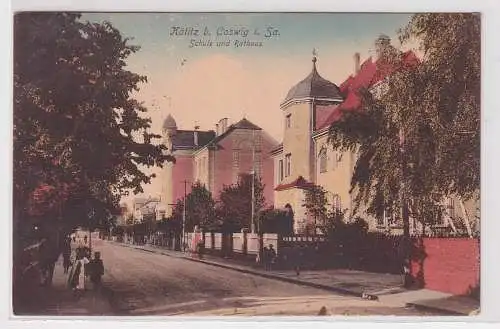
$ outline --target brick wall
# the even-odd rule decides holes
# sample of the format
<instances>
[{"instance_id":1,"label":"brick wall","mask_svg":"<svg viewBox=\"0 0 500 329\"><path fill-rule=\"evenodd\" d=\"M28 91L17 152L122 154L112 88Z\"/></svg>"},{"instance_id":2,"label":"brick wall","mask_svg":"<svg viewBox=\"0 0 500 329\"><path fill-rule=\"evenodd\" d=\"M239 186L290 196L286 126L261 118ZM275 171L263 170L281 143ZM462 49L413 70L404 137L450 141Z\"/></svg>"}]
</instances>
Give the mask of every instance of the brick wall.
<instances>
[{"instance_id":1,"label":"brick wall","mask_svg":"<svg viewBox=\"0 0 500 329\"><path fill-rule=\"evenodd\" d=\"M468 290L477 286L478 282L480 268L479 259L479 244L477 239L453 238L423 238L424 255L419 260L414 260L412 264L412 275L416 277L423 274L425 288L459 295L466 294Z\"/></svg>"},{"instance_id":2,"label":"brick wall","mask_svg":"<svg viewBox=\"0 0 500 329\"><path fill-rule=\"evenodd\" d=\"M188 155L176 155L176 162L173 167L172 174L172 179L171 183L173 186L173 198L171 203L176 203L178 199L182 200L184 197L184 193L188 194L191 192L191 188L193 173L193 160L192 156ZM185 192L184 180L188 180Z\"/></svg>"}]
</instances>

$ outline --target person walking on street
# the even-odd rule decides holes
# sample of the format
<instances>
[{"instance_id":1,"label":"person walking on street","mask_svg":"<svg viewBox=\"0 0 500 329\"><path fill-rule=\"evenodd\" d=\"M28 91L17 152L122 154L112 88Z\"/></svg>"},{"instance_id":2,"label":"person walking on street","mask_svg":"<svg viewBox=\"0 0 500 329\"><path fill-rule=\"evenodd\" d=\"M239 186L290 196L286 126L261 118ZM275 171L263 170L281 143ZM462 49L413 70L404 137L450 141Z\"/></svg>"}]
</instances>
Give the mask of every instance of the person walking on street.
<instances>
[{"instance_id":1,"label":"person walking on street","mask_svg":"<svg viewBox=\"0 0 500 329\"><path fill-rule=\"evenodd\" d=\"M302 244L298 246L298 247L294 252L294 266L296 273L297 277L298 276L300 275L300 271L302 267L302 263L304 258L304 247Z\"/></svg>"},{"instance_id":2,"label":"person walking on street","mask_svg":"<svg viewBox=\"0 0 500 329\"><path fill-rule=\"evenodd\" d=\"M204 244L203 240L201 240L197 243L197 247L198 255L199 259L203 259L204 249Z\"/></svg>"},{"instance_id":3,"label":"person walking on street","mask_svg":"<svg viewBox=\"0 0 500 329\"><path fill-rule=\"evenodd\" d=\"M269 262L268 269L271 270L272 270L273 265L276 261L277 254L276 253L275 249L274 249L272 244L270 244L269 247Z\"/></svg>"},{"instance_id":4,"label":"person walking on street","mask_svg":"<svg viewBox=\"0 0 500 329\"><path fill-rule=\"evenodd\" d=\"M269 250L267 246L264 246L262 254L262 262L264 263L264 267L266 271L269 270Z\"/></svg>"},{"instance_id":5,"label":"person walking on street","mask_svg":"<svg viewBox=\"0 0 500 329\"><path fill-rule=\"evenodd\" d=\"M62 250L63 256L63 260L64 274L67 274L71 265L71 252L72 254L71 245L71 239L68 237L64 239L63 248L63 252Z\"/></svg>"},{"instance_id":6,"label":"person walking on street","mask_svg":"<svg viewBox=\"0 0 500 329\"><path fill-rule=\"evenodd\" d=\"M94 259L91 260L89 264L89 271L90 279L93 285L94 289L98 290L101 286L102 277L104 273L104 267L103 262L101 258L100 252L95 252L94 255Z\"/></svg>"},{"instance_id":7,"label":"person walking on street","mask_svg":"<svg viewBox=\"0 0 500 329\"><path fill-rule=\"evenodd\" d=\"M70 275L69 280L70 287L76 292L79 293L83 292L85 289L86 265L90 262L86 256L85 252L83 248L78 248L77 251L76 261Z\"/></svg>"}]
</instances>

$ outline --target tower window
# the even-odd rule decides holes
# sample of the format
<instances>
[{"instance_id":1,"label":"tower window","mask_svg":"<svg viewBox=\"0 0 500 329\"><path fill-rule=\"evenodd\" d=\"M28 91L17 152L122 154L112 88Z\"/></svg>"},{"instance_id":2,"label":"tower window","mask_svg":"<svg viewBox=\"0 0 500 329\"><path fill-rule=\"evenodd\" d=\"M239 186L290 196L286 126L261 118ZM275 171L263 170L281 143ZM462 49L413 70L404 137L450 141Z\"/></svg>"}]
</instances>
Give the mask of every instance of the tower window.
<instances>
[{"instance_id":1,"label":"tower window","mask_svg":"<svg viewBox=\"0 0 500 329\"><path fill-rule=\"evenodd\" d=\"M339 213L342 211L341 199L339 195L337 194L333 196L333 200L332 204L333 210L334 212Z\"/></svg>"},{"instance_id":2,"label":"tower window","mask_svg":"<svg viewBox=\"0 0 500 329\"><path fill-rule=\"evenodd\" d=\"M327 171L327 152L326 148L322 148L319 153L318 159L319 163L320 173L323 173Z\"/></svg>"},{"instance_id":3,"label":"tower window","mask_svg":"<svg viewBox=\"0 0 500 329\"><path fill-rule=\"evenodd\" d=\"M291 114L288 114L286 117L286 128L290 128L291 126Z\"/></svg>"},{"instance_id":4,"label":"tower window","mask_svg":"<svg viewBox=\"0 0 500 329\"><path fill-rule=\"evenodd\" d=\"M284 173L283 168L284 170L283 164L283 160L279 160L278 167L278 182L281 182L284 178Z\"/></svg>"},{"instance_id":5,"label":"tower window","mask_svg":"<svg viewBox=\"0 0 500 329\"><path fill-rule=\"evenodd\" d=\"M287 177L291 175L291 154L287 154L285 157L285 176Z\"/></svg>"}]
</instances>

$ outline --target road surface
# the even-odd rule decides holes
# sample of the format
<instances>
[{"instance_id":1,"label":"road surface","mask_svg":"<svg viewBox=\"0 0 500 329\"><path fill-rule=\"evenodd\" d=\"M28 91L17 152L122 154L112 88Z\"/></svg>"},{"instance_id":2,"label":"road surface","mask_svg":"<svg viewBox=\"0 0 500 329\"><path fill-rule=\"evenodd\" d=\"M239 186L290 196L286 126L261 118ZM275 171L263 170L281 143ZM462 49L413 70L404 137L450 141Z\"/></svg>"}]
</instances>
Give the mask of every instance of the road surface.
<instances>
[{"instance_id":1,"label":"road surface","mask_svg":"<svg viewBox=\"0 0 500 329\"><path fill-rule=\"evenodd\" d=\"M145 315L149 316L164 315L200 316L235 315L316 315L324 305L329 315L425 315L414 310L405 309L401 307L391 307L377 301L363 300L359 298L336 295L331 292L270 279L182 259L135 249L97 240L93 249L101 252L105 267L105 274L103 278L105 292L116 315Z\"/></svg>"}]
</instances>

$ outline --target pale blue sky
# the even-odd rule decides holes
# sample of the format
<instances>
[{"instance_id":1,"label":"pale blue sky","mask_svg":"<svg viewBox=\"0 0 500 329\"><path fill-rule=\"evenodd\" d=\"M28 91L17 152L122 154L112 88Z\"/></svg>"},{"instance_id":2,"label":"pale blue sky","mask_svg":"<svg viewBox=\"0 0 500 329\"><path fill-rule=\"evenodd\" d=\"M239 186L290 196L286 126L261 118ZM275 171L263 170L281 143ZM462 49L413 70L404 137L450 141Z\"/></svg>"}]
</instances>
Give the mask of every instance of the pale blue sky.
<instances>
[{"instance_id":1,"label":"pale blue sky","mask_svg":"<svg viewBox=\"0 0 500 329\"><path fill-rule=\"evenodd\" d=\"M337 84L342 83L354 70L353 54L359 51L362 61L373 55L374 39L383 32L391 37L395 46L399 46L395 32L409 21L410 14L402 14L278 13L240 14L228 13L85 13L82 18L94 21L109 21L127 37L134 37L132 44L141 46L141 50L128 59L129 70L148 76L148 83L141 86L141 90L136 96L150 108L148 115L153 119L152 130L160 134L162 122L168 113L172 114L180 129L192 129L197 124L204 130L214 129L215 124L220 118L227 117L232 124L245 117L261 127L279 142L283 136L283 119L279 105L289 90L311 71L312 50L316 47L318 54L318 70L323 77ZM188 48L191 37L169 35L173 26L200 28L208 27L213 37L218 27L233 28L248 28L251 32L246 39L256 41L263 41L263 46L254 48L216 47ZM268 40L261 36L256 37L251 34L256 27L262 31L268 27L279 29L279 36ZM157 195L159 179L145 188L146 194Z\"/></svg>"},{"instance_id":2,"label":"pale blue sky","mask_svg":"<svg viewBox=\"0 0 500 329\"><path fill-rule=\"evenodd\" d=\"M186 38L171 38L169 33L172 26L185 26L202 27L207 26L213 30L220 26L231 27L247 27L252 30L256 28L276 27L280 32L280 36L266 45L266 55L284 55L309 51L314 47L320 49L323 44L335 44L340 47L344 44L361 44L372 40L380 33L391 35L408 21L410 14L394 14L390 13L378 14L369 13L363 14L323 13L230 13L100 13L96 14L86 13L82 18L97 21L109 20L125 35L134 38L135 43L141 45L144 52L159 53L165 53L165 44L176 46L176 56L189 56L194 58L218 51L221 49L207 48L194 52L188 52ZM223 51L230 53L253 52L261 50L255 49L236 49L231 47Z\"/></svg>"}]
</instances>

